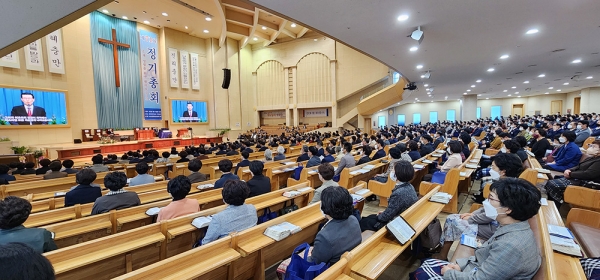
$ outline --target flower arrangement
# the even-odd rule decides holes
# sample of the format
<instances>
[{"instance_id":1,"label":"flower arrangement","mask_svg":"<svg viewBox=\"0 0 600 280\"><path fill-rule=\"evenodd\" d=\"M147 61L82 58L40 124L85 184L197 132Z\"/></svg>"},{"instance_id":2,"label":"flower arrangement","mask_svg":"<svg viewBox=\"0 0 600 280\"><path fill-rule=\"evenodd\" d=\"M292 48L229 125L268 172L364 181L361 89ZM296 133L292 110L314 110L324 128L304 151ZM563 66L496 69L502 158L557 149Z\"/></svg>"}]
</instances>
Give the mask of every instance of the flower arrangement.
<instances>
[{"instance_id":1,"label":"flower arrangement","mask_svg":"<svg viewBox=\"0 0 600 280\"><path fill-rule=\"evenodd\" d=\"M14 153L18 155L22 155L31 152L31 151L28 147L22 146L15 146L11 147L11 151L12 149Z\"/></svg>"}]
</instances>

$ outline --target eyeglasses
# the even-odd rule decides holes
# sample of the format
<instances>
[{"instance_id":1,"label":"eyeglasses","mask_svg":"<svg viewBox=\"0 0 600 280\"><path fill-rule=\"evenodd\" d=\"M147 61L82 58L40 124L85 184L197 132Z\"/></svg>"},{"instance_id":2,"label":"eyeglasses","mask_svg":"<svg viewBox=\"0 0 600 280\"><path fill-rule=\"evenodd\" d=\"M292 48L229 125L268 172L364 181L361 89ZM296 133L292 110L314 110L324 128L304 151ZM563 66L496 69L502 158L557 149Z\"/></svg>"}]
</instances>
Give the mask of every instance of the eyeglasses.
<instances>
[{"instance_id":1,"label":"eyeglasses","mask_svg":"<svg viewBox=\"0 0 600 280\"><path fill-rule=\"evenodd\" d=\"M492 198L488 196L488 198L487 199L492 201L496 201L500 203L500 200Z\"/></svg>"}]
</instances>

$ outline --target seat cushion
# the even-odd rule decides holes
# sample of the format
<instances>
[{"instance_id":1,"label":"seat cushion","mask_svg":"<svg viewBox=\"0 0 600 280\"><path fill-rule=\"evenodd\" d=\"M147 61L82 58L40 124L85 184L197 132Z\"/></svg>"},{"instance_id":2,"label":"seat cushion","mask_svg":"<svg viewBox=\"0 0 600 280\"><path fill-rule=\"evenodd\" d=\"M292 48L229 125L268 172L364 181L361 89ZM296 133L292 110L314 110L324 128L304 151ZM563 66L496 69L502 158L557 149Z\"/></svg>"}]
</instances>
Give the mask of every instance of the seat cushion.
<instances>
[{"instance_id":1,"label":"seat cushion","mask_svg":"<svg viewBox=\"0 0 600 280\"><path fill-rule=\"evenodd\" d=\"M600 229L592 227L576 222L572 222L570 226L572 231L576 237L583 250L584 250L588 257L600 257Z\"/></svg>"}]
</instances>

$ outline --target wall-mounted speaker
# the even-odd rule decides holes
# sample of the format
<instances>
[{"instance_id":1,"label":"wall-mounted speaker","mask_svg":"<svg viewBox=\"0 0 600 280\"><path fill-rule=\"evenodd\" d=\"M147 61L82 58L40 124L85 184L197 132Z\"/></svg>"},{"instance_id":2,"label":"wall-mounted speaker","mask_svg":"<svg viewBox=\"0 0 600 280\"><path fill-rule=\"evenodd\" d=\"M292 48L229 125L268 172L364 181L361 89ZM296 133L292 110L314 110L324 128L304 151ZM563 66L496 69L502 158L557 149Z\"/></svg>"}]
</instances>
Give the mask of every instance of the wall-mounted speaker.
<instances>
[{"instance_id":1,"label":"wall-mounted speaker","mask_svg":"<svg viewBox=\"0 0 600 280\"><path fill-rule=\"evenodd\" d=\"M228 89L228 88L230 84L231 74L231 70L223 67L224 75L222 86L223 89Z\"/></svg>"},{"instance_id":2,"label":"wall-mounted speaker","mask_svg":"<svg viewBox=\"0 0 600 280\"><path fill-rule=\"evenodd\" d=\"M82 142L82 140L80 139L74 139L74 144L81 144Z\"/></svg>"}]
</instances>

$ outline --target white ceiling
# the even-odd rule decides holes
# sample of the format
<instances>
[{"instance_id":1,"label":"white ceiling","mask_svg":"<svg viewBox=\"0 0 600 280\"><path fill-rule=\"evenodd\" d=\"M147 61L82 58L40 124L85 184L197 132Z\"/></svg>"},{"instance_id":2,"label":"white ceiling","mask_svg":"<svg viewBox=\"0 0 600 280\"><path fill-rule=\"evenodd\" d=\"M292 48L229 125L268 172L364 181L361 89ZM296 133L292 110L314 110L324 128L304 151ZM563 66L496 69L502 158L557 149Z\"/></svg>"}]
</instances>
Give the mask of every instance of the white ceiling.
<instances>
[{"instance_id":1,"label":"white ceiling","mask_svg":"<svg viewBox=\"0 0 600 280\"><path fill-rule=\"evenodd\" d=\"M323 0L286 1L276 0L252 0L260 7L294 20L363 52L394 68L411 81L418 82L419 89L410 95L423 101L457 99L469 90L468 94L480 94L479 99L536 95L576 91L583 88L600 86L600 0L526 0L485 1L467 0L383 0L373 1ZM409 48L419 45L416 41L406 37L420 25L424 33L425 39L416 52L410 52ZM424 83L434 87L433 97L427 97ZM420 77L426 70L431 70L431 79L424 79ZM407 20L398 22L397 17L404 14L409 15ZM537 34L525 35L527 31L534 28L539 30ZM503 54L509 54L509 59L498 59ZM581 64L570 63L576 59L581 59ZM571 80L574 75L579 75L579 81ZM495 68L494 72L486 72L490 68ZM423 65L422 69L415 68L419 64ZM565 51L552 52L561 49Z\"/></svg>"}]
</instances>

